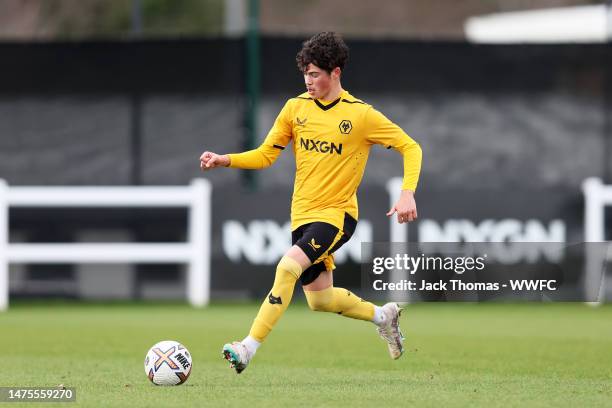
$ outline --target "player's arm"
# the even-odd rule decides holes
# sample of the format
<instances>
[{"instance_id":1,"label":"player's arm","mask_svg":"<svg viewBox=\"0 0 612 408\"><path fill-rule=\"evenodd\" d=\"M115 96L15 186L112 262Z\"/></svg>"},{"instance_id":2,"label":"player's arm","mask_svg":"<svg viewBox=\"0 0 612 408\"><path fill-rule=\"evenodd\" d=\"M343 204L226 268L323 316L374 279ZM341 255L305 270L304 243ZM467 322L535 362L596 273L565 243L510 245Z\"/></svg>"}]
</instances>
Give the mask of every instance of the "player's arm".
<instances>
[{"instance_id":1,"label":"player's arm","mask_svg":"<svg viewBox=\"0 0 612 408\"><path fill-rule=\"evenodd\" d=\"M417 210L414 195L417 186L420 173L422 158L422 151L418 143L409 136L398 126L388 119L381 113L372 108L367 111L366 120L368 124L368 142L382 145L388 148L393 148L402 154L404 171L402 191L399 199L386 215L391 216L396 212L399 223L409 222L417 219Z\"/></svg>"},{"instance_id":2,"label":"player's arm","mask_svg":"<svg viewBox=\"0 0 612 408\"><path fill-rule=\"evenodd\" d=\"M287 102L277 117L273 126L263 143L256 149L245 152L221 155L211 152L204 152L200 158L200 166L202 170L207 170L219 166L246 169L262 169L268 167L274 163L282 151L290 141L292 133L291 119L289 102Z\"/></svg>"}]
</instances>

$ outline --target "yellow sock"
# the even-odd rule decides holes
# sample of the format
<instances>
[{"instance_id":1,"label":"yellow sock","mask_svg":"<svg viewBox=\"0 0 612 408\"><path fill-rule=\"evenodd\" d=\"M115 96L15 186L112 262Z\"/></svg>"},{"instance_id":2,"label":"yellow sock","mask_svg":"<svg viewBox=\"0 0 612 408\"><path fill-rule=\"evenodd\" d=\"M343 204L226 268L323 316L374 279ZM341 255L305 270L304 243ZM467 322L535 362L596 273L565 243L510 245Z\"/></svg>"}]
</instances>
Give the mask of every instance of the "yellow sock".
<instances>
[{"instance_id":1,"label":"yellow sock","mask_svg":"<svg viewBox=\"0 0 612 408\"><path fill-rule=\"evenodd\" d=\"M291 258L284 256L279 262L277 266L275 278L273 286L269 294L263 302L257 315L252 325L249 335L259 342L263 342L274 326L287 308L291 300L296 282L302 272L302 269L298 262Z\"/></svg>"},{"instance_id":2,"label":"yellow sock","mask_svg":"<svg viewBox=\"0 0 612 408\"><path fill-rule=\"evenodd\" d=\"M304 291L309 307L315 311L321 311L337 313L344 316L361 320L372 321L374 315L375 307L372 303L365 301L346 289L333 287L328 288L320 291Z\"/></svg>"}]
</instances>

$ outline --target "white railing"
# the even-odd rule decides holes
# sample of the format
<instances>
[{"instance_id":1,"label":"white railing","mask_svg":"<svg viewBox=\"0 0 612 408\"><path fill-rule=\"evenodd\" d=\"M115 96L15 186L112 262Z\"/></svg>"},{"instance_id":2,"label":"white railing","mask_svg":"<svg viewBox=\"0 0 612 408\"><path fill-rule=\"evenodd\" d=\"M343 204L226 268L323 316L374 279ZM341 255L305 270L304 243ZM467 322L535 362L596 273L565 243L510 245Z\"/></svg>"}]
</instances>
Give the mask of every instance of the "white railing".
<instances>
[{"instance_id":1,"label":"white railing","mask_svg":"<svg viewBox=\"0 0 612 408\"><path fill-rule=\"evenodd\" d=\"M589 178L583 181L582 187L585 198L584 229L584 234L585 242L601 242L606 241L605 236L605 224L604 215L606 206L612 206L612 186L604 185L600 178Z\"/></svg>"},{"instance_id":2,"label":"white railing","mask_svg":"<svg viewBox=\"0 0 612 408\"><path fill-rule=\"evenodd\" d=\"M187 295L189 303L194 306L201 307L208 304L210 293L211 185L206 179L194 179L189 186L121 187L9 187L5 181L0 179L0 310L7 310L9 301L9 284L8 267L10 263L32 264L39 263L182 263L188 264L187 285ZM187 207L189 212L188 221L188 241L181 243L10 243L8 213L12 207L154 207Z\"/></svg>"},{"instance_id":3,"label":"white railing","mask_svg":"<svg viewBox=\"0 0 612 408\"><path fill-rule=\"evenodd\" d=\"M612 186L603 184L600 178L588 178L583 181L582 188L585 197L584 216L584 236L585 242L606 242L605 231L605 206L612 206ZM605 264L612 261L612 254L611 245L607 245L607 251L602 251L602 249L587 244L585 258L585 292L590 293L599 292L596 303L603 302L605 297Z\"/></svg>"}]
</instances>

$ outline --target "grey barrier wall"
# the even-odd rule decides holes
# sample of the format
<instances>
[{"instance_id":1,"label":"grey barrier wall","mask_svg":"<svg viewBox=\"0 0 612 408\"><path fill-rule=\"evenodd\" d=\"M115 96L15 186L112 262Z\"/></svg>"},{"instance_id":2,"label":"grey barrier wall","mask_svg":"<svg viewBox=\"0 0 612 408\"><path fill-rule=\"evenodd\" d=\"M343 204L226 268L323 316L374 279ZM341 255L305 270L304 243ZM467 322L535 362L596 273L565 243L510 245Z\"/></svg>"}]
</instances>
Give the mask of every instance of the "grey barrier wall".
<instances>
[{"instance_id":1,"label":"grey barrier wall","mask_svg":"<svg viewBox=\"0 0 612 408\"><path fill-rule=\"evenodd\" d=\"M487 222L502 229L508 219L520 222L514 238L544 238L575 242L582 241L583 208L580 184L586 177L598 176L611 183L612 156L611 121L612 49L605 45L513 46L480 46L458 43L348 41L352 54L343 81L345 88L383 112L420 142L424 152L423 171L417 196L421 221L409 228L407 237L414 241L452 235L458 221L460 239L468 239ZM197 159L203 149L225 152L240 150L245 132L245 56L243 40L179 40L175 41L0 44L3 66L0 76L0 177L15 185L80 185L185 184L200 175ZM276 239L288 219L294 164L289 148L272 168L259 172L257 192L242 187L240 172L226 168L204 176L213 182L213 297L249 297L263 295L273 274L274 258L290 238ZM183 240L185 217L180 211L48 211L26 209L11 212L12 240ZM293 62L301 41L295 39L262 39L262 90L258 135L261 141L286 99L302 92L302 79ZM359 195L364 228L360 239L389 240L387 180L402 175L401 156L374 146ZM11 286L14 294L58 294L76 296L87 294L84 267L13 267ZM130 279L121 281L120 297L182 296L182 267L127 267ZM349 255L338 271L337 283L358 286L355 258ZM532 220L543 234L530 235ZM113 284L104 293L113 295ZM57 283L35 285L39 281ZM612 217L607 217L610 232Z\"/></svg>"}]
</instances>

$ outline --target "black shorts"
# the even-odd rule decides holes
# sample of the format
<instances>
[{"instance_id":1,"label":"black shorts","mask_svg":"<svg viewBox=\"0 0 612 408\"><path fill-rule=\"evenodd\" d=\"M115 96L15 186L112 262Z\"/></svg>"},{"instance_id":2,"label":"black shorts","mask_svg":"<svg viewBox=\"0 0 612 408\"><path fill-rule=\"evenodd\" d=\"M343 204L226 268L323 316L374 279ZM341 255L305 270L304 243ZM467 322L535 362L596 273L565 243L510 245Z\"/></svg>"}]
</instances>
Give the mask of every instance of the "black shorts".
<instances>
[{"instance_id":1,"label":"black shorts","mask_svg":"<svg viewBox=\"0 0 612 408\"><path fill-rule=\"evenodd\" d=\"M330 224L323 222L315 222L302 225L292 232L292 244L296 245L302 249L313 264L302 273L300 280L302 285L306 285L312 283L326 268L323 259L334 252L350 239L354 232L357 224L357 220L345 213L345 216L342 231Z\"/></svg>"}]
</instances>

